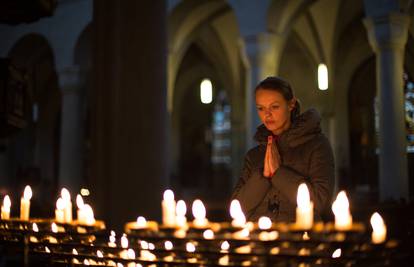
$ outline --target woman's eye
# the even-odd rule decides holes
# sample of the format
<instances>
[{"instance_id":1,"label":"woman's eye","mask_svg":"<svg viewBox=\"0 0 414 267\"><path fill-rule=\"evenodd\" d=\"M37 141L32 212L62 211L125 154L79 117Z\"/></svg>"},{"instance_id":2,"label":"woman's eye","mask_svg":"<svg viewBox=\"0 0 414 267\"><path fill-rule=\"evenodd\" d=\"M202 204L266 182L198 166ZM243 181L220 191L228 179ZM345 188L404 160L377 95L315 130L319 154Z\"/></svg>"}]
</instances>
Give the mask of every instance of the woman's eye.
<instances>
[{"instance_id":1,"label":"woman's eye","mask_svg":"<svg viewBox=\"0 0 414 267\"><path fill-rule=\"evenodd\" d=\"M257 107L258 112L259 111L263 111L263 107Z\"/></svg>"},{"instance_id":2,"label":"woman's eye","mask_svg":"<svg viewBox=\"0 0 414 267\"><path fill-rule=\"evenodd\" d=\"M278 106L274 105L276 106L271 106L272 111L273 110L275 110L279 109L279 106Z\"/></svg>"}]
</instances>

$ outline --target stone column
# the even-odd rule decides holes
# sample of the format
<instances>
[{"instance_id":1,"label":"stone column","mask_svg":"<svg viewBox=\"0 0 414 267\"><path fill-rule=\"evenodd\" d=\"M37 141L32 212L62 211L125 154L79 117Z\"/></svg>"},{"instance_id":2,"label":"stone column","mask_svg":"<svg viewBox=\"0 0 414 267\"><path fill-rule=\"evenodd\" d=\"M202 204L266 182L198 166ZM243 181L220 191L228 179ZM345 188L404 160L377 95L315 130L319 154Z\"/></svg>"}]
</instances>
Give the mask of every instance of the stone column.
<instances>
[{"instance_id":1,"label":"stone column","mask_svg":"<svg viewBox=\"0 0 414 267\"><path fill-rule=\"evenodd\" d=\"M167 175L167 137L166 42L166 1L161 0L147 1L126 0L120 1L100 0L94 2L93 30L94 34L93 65L94 76L92 112L92 173L90 183L98 217L105 219L108 225L117 229L122 229L124 222L136 219L139 214L151 219L159 219L161 214L160 205Z\"/></svg>"},{"instance_id":2,"label":"stone column","mask_svg":"<svg viewBox=\"0 0 414 267\"><path fill-rule=\"evenodd\" d=\"M59 79L62 95L62 106L61 121L60 144L59 173L59 187L66 187L73 193L78 192L83 183L83 141L84 129L81 115L82 113L82 99L80 89L81 84L79 67L72 66L63 69L59 73Z\"/></svg>"},{"instance_id":3,"label":"stone column","mask_svg":"<svg viewBox=\"0 0 414 267\"><path fill-rule=\"evenodd\" d=\"M408 201L408 176L407 163L405 117L405 110L403 86L403 74L404 48L406 43L409 23L409 16L395 12L390 12L389 14L381 15L375 15L364 20L365 27L367 28L369 41L376 55L377 94L379 98L379 114L380 118L379 141L380 156L379 175L379 191L381 200L405 198Z\"/></svg>"},{"instance_id":4,"label":"stone column","mask_svg":"<svg viewBox=\"0 0 414 267\"><path fill-rule=\"evenodd\" d=\"M257 84L262 80L268 76L274 76L276 72L276 65L277 60L274 46L275 42L275 35L268 33L259 33L257 34L244 37L246 53L249 62L250 76L250 81L248 84L246 91L246 129L247 127L246 144L248 149L255 145L253 138L257 128L261 123L256 110L254 91Z\"/></svg>"}]
</instances>

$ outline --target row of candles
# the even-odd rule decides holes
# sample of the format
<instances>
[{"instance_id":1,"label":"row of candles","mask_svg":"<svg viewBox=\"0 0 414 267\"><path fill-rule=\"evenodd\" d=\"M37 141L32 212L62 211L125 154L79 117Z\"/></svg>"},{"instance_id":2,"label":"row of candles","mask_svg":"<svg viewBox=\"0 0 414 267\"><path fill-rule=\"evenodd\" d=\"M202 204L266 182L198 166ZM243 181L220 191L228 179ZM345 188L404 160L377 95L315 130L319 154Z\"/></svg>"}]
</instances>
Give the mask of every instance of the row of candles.
<instances>
[{"instance_id":1,"label":"row of candles","mask_svg":"<svg viewBox=\"0 0 414 267\"><path fill-rule=\"evenodd\" d=\"M187 220L185 216L186 212L186 206L184 201L180 200L176 203L173 192L166 189L162 203L162 215L163 225L170 226L187 227ZM296 229L309 230L314 226L314 206L311 200L307 184L303 183L299 185L297 195L296 221L294 225ZM349 202L345 191L340 191L332 205L332 210L335 216L335 222L334 226L337 231L348 231L352 229L353 222L349 206ZM372 234L372 242L375 244L383 243L386 239L387 229L384 221L377 211L371 215L370 223L373 229ZM194 218L193 227L198 228L208 227L208 221L206 217L206 210L201 200L196 199L192 205L192 210ZM234 198L230 205L230 215L232 218L232 226L237 227L246 228L247 224L245 215L238 200ZM272 223L270 218L264 216L259 219L259 229L262 225L267 229L271 228ZM145 219L139 217L137 221L138 227L145 227Z\"/></svg>"},{"instance_id":2,"label":"row of candles","mask_svg":"<svg viewBox=\"0 0 414 267\"><path fill-rule=\"evenodd\" d=\"M164 226L171 227L188 228L186 215L187 209L184 200L175 201L173 190L165 190L162 202L162 222ZM308 230L312 228L314 223L314 209L307 185L303 183L298 186L297 198L296 219L295 227L299 229ZM335 216L335 229L341 231L352 230L352 218L349 207L349 202L347 197L345 191L340 191L332 205L332 210ZM56 203L55 220L60 223L72 223L72 205L70 193L66 188L62 188L61 194ZM77 195L76 201L78 209L77 212L77 223L87 225L93 225L95 221L93 210L89 204L85 204L81 196ZM376 211L371 217L371 225L373 229L372 236L372 242L376 244L384 242L386 238L387 229L383 219ZM230 215L232 218L232 226L244 228L240 235L245 235L247 230L246 226L247 224L245 215L238 200L234 199L231 203L230 208ZM209 224L206 214L206 210L202 201L197 198L192 205L192 211L194 218L192 225L196 228L207 228ZM30 202L32 195L32 191L30 186L26 186L20 204L20 220L29 220L30 214ZM10 219L10 214L11 202L9 196L5 195L1 209L1 219L5 220ZM148 227L148 223L144 217L139 216L136 223L136 228L144 228ZM261 217L258 222L266 222L265 225L271 225L271 220L266 217Z\"/></svg>"},{"instance_id":3,"label":"row of candles","mask_svg":"<svg viewBox=\"0 0 414 267\"><path fill-rule=\"evenodd\" d=\"M72 223L73 219L72 210L72 205L70 192L66 188L62 188L60 196L56 202L55 217L56 222L61 223ZM91 225L95 224L95 220L93 211L92 207L88 204L84 203L82 196L78 194L76 199L77 207L77 223L84 225ZM24 190L23 196L20 202L20 219L24 221L28 221L30 217L30 203L32 196L32 191L30 186L26 186ZM1 207L1 219L6 220L10 219L11 207L11 202L10 198L7 194L3 199L3 203Z\"/></svg>"}]
</instances>

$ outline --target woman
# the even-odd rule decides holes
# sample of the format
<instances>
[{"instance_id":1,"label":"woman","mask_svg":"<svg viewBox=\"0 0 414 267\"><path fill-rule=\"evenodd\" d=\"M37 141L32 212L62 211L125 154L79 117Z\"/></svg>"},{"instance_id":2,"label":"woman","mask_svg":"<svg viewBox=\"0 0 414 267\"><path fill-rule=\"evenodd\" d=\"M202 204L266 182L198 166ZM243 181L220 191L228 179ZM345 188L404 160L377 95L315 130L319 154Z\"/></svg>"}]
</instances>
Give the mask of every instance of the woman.
<instances>
[{"instance_id":1,"label":"woman","mask_svg":"<svg viewBox=\"0 0 414 267\"><path fill-rule=\"evenodd\" d=\"M332 150L328 140L321 131L320 125L321 117L315 109L311 109L301 114L299 102L297 101L289 84L281 78L273 77L268 77L256 87L255 92L257 111L263 124L258 127L255 138L259 145L250 150L246 155L242 174L233 192L232 199L238 199L248 220L254 221L263 216L267 216L274 220L290 222L295 221L295 214L297 191L299 185L304 182L308 186L315 210L315 219L319 219L326 209L332 198L334 178L334 162Z\"/></svg>"}]
</instances>

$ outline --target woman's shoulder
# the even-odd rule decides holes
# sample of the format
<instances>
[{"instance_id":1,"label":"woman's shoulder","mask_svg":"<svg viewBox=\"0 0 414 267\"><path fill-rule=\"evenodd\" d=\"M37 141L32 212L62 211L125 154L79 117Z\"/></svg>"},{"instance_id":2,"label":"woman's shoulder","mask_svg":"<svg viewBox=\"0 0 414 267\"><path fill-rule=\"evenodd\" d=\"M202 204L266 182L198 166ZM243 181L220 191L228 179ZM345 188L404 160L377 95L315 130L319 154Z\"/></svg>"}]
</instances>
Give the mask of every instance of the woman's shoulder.
<instances>
[{"instance_id":1,"label":"woman's shoulder","mask_svg":"<svg viewBox=\"0 0 414 267\"><path fill-rule=\"evenodd\" d=\"M261 145L258 145L248 150L245 156L245 158L249 160L253 160L257 159L261 157L265 151L265 146Z\"/></svg>"}]
</instances>

